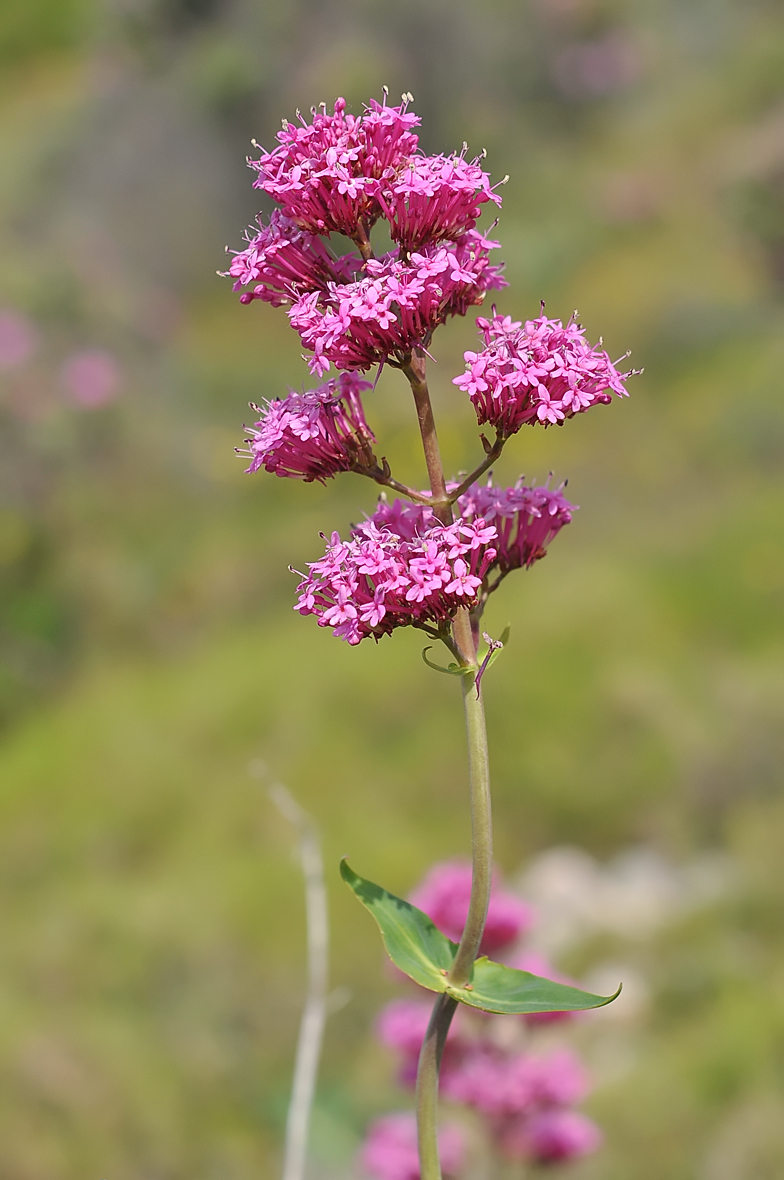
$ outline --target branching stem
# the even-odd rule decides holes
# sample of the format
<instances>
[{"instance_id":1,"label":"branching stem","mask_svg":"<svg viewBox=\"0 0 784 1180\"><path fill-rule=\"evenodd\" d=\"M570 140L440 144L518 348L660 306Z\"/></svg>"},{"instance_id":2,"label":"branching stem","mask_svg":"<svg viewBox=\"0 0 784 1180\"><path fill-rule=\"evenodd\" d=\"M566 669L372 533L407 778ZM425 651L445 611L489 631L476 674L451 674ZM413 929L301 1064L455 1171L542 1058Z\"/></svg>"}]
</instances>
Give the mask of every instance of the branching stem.
<instances>
[{"instance_id":1,"label":"branching stem","mask_svg":"<svg viewBox=\"0 0 784 1180\"><path fill-rule=\"evenodd\" d=\"M497 433L494 443L488 448L485 460L472 471L449 495L450 502L454 504L480 477L486 471L493 465L500 455L507 440L502 434Z\"/></svg>"}]
</instances>

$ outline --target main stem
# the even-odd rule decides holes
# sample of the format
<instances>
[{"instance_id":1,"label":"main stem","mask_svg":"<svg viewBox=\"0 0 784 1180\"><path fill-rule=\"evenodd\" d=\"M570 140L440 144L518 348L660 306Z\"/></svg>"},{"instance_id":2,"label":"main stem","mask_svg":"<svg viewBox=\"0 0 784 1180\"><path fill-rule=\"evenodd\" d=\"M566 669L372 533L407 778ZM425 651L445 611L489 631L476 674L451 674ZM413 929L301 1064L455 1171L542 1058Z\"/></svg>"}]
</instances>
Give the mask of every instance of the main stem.
<instances>
[{"instance_id":1,"label":"main stem","mask_svg":"<svg viewBox=\"0 0 784 1180\"><path fill-rule=\"evenodd\" d=\"M468 610L460 608L453 623L453 638L466 671L461 678L467 732L472 831L472 883L469 910L459 947L447 977L451 986L462 987L470 982L474 962L478 955L486 920L492 880L492 828L487 741L483 703L475 682L477 669L476 651ZM421 1180L442 1180L437 1141L437 1122L439 1074L444 1045L458 1002L442 993L435 1002L419 1059L416 1093L418 1135ZM425 354L415 352L403 367L413 392L430 482L433 511L443 524L453 523L452 508L447 491L427 382Z\"/></svg>"}]
</instances>

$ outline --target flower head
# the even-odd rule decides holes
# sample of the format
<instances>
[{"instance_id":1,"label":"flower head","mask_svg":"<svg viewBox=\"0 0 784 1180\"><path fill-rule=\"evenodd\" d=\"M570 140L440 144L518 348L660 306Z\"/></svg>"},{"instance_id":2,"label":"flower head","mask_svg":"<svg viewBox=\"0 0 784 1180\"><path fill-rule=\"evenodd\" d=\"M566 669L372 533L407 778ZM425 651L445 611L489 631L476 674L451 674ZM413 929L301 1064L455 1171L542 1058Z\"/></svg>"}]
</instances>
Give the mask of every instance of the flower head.
<instances>
[{"instance_id":1,"label":"flower head","mask_svg":"<svg viewBox=\"0 0 784 1180\"><path fill-rule=\"evenodd\" d=\"M379 188L378 200L390 225L391 238L410 250L419 250L423 245L449 239L455 240L474 228L484 203L490 201L500 206L502 198L491 188L489 174L482 169L477 159L469 163L462 155L417 156L412 157L396 176L383 180Z\"/></svg>"},{"instance_id":2,"label":"flower head","mask_svg":"<svg viewBox=\"0 0 784 1180\"><path fill-rule=\"evenodd\" d=\"M633 372L620 373L603 349L589 346L581 326L571 321L565 327L560 320L552 320L543 315L522 325L506 317L495 315L492 320L477 319L486 345L479 353L465 352L466 372L452 381L468 394L476 411L479 424L489 423L505 436L515 433L525 424L558 424L598 403L610 403L612 391L621 396L628 395L623 383Z\"/></svg>"},{"instance_id":3,"label":"flower head","mask_svg":"<svg viewBox=\"0 0 784 1180\"><path fill-rule=\"evenodd\" d=\"M547 546L565 524L570 523L576 506L567 501L560 488L551 491L547 486L529 487L520 480L509 488L495 487L489 478L486 485L473 485L459 500L461 516L468 520L479 517L495 525L497 531L496 552L493 568L497 568L504 574L513 569L530 567L535 561L545 556Z\"/></svg>"},{"instance_id":4,"label":"flower head","mask_svg":"<svg viewBox=\"0 0 784 1180\"><path fill-rule=\"evenodd\" d=\"M365 234L382 213L376 197L382 179L396 174L417 148L418 140L413 130L421 120L408 110L408 98L394 108L372 101L360 117L347 113L345 99L339 97L331 114L324 107L313 110L310 124L300 115L300 125L284 122L282 131L277 134L278 146L248 164L259 173L253 185L269 194L298 225L312 234L341 233L354 238L362 222Z\"/></svg>"},{"instance_id":5,"label":"flower head","mask_svg":"<svg viewBox=\"0 0 784 1180\"><path fill-rule=\"evenodd\" d=\"M259 215L256 230L249 230L246 235L247 247L234 253L227 275L235 279L233 290L239 291L251 284L256 284L240 296L240 301L246 304L258 298L277 307L297 300L301 295L325 289L330 282L336 283L351 280L362 265L359 255L350 254L336 260L320 238L302 229L280 210L274 210L266 224Z\"/></svg>"},{"instance_id":6,"label":"flower head","mask_svg":"<svg viewBox=\"0 0 784 1180\"><path fill-rule=\"evenodd\" d=\"M289 310L289 319L313 355L310 361L311 372L327 372L333 363L337 369L367 369L396 355L409 353L414 345L428 342L434 329L452 315L464 315L468 307L482 302L488 289L506 286L499 267L489 264L489 250L498 246L472 229L450 244L424 246L404 261L397 249L367 262L363 274L352 282L329 282L325 289L303 293Z\"/></svg>"},{"instance_id":7,"label":"flower head","mask_svg":"<svg viewBox=\"0 0 784 1180\"><path fill-rule=\"evenodd\" d=\"M316 614L320 626L331 626L335 635L354 645L371 636L377 639L400 626L436 626L453 617L459 606L474 607L486 571L496 552L491 545L496 530L477 518L470 525L458 519L448 527L435 522L408 541L388 527L380 527L371 519L354 528L345 542L334 532L323 559L310 565L298 588L300 596L295 608L302 614Z\"/></svg>"},{"instance_id":8,"label":"flower head","mask_svg":"<svg viewBox=\"0 0 784 1180\"><path fill-rule=\"evenodd\" d=\"M439 864L433 867L410 897L410 902L425 912L446 936L457 942L461 937L469 909L472 873L470 863L454 861ZM512 943L534 923L535 916L531 907L515 895L501 888L496 877L493 884L485 929L481 945L481 952L488 954Z\"/></svg>"},{"instance_id":9,"label":"flower head","mask_svg":"<svg viewBox=\"0 0 784 1180\"><path fill-rule=\"evenodd\" d=\"M417 1147L417 1131L415 1115L407 1113L398 1113L379 1118L370 1124L360 1157L363 1167L376 1180L420 1180L420 1168ZM445 1174L452 1175L459 1171L464 1158L464 1141L460 1126L446 1123L441 1125L438 1134L438 1144L441 1166Z\"/></svg>"},{"instance_id":10,"label":"flower head","mask_svg":"<svg viewBox=\"0 0 784 1180\"><path fill-rule=\"evenodd\" d=\"M370 466L374 460L371 446L376 440L366 424L360 393L372 386L351 373L345 373L312 391L301 393L291 392L286 398L267 402L263 409L253 406L261 415L260 420L247 429L246 449L240 452L252 457L247 472L254 472L263 466L267 471L277 475L321 482L339 472Z\"/></svg>"}]
</instances>

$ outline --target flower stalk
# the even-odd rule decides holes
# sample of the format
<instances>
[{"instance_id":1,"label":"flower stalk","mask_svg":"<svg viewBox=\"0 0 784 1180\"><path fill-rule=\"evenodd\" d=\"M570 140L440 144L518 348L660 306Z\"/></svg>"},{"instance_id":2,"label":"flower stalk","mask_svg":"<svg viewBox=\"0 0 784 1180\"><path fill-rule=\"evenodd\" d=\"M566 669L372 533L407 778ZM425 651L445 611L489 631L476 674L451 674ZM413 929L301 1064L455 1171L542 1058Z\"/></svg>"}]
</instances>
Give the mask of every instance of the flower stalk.
<instances>
[{"instance_id":1,"label":"flower stalk","mask_svg":"<svg viewBox=\"0 0 784 1180\"><path fill-rule=\"evenodd\" d=\"M465 670L461 680L467 736L472 840L472 879L469 911L456 955L448 974L449 983L459 987L469 986L474 962L478 955L486 921L491 889L493 860L492 823L487 736L481 689L477 687L476 649L469 611L461 607L455 615L452 638ZM443 1050L457 1002L441 994L435 1003L419 1059L416 1090L417 1119L421 1180L441 1180L437 1135L439 1074ZM403 369L412 387L431 489L433 511L445 525L453 522L452 504L448 495L426 376L425 355L416 353Z\"/></svg>"},{"instance_id":2,"label":"flower stalk","mask_svg":"<svg viewBox=\"0 0 784 1180\"><path fill-rule=\"evenodd\" d=\"M301 574L296 609L352 646L409 625L444 643L455 661L449 668L426 664L460 676L467 733L472 836L472 879L466 919L452 965L448 948L437 967L453 995L437 998L421 1050L417 1076L417 1117L421 1180L440 1180L437 1122L439 1072L449 1027L459 999L470 997L475 963L485 937L493 873L492 834L487 738L480 682L495 648L479 666L477 653L480 617L487 599L511 570L527 568L546 555L547 545L573 517L561 489L516 483L508 488L476 484L523 426L552 427L626 392L625 379L601 345L591 347L580 324L539 317L523 323L497 313L477 320L483 347L464 354L466 371L452 381L473 404L478 424L495 428L493 443L480 433L485 458L469 475L447 486L427 379L426 360L434 330L507 286L500 267L489 260L498 245L476 227L484 205L502 203L479 157L425 155L419 147L411 95L390 107L386 90L382 104L372 100L359 117L347 112L345 99L311 110L312 121L284 122L275 147L249 162L259 188L279 206L267 221L260 216L226 271L245 306L259 300L283 307L308 352L310 372L321 379L334 367L339 372L317 388L253 407L260 416L245 441L250 473L262 468L278 476L322 482L344 472L358 473L406 498L390 502L383 496L371 517L353 527L349 538L324 534L326 554ZM385 458L378 459L360 395L376 387L358 375L386 365L403 371L411 387L428 475L429 493L396 481ZM377 257L370 234L379 218L387 222L393 248ZM343 256L327 243L331 234L343 234L357 249ZM305 1127L300 1119L294 1160L301 1167ZM319 1044L321 1032L315 1020L308 1044ZM316 988L323 1000L325 974Z\"/></svg>"}]
</instances>

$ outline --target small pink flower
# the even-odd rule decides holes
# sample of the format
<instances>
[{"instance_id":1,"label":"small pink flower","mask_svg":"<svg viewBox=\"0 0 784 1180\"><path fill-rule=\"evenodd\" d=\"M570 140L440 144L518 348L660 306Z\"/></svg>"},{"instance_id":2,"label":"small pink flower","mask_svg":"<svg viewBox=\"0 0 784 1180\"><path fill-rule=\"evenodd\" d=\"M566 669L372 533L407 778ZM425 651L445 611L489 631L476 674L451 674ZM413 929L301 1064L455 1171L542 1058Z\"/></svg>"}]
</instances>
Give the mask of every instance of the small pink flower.
<instances>
[{"instance_id":1,"label":"small pink flower","mask_svg":"<svg viewBox=\"0 0 784 1180\"><path fill-rule=\"evenodd\" d=\"M398 1113L382 1117L370 1124L360 1155L362 1165L368 1174L376 1180L420 1180L420 1170L417 1146L417 1132L415 1115L407 1113ZM442 1170L447 1175L453 1175L459 1171L462 1165L465 1151L463 1134L460 1127L446 1122L438 1131L438 1144Z\"/></svg>"},{"instance_id":2,"label":"small pink flower","mask_svg":"<svg viewBox=\"0 0 784 1180\"><path fill-rule=\"evenodd\" d=\"M100 349L90 349L75 353L65 363L61 372L62 381L72 402L81 408L96 408L114 400L119 394L122 376L118 363L111 353Z\"/></svg>"},{"instance_id":3,"label":"small pink flower","mask_svg":"<svg viewBox=\"0 0 784 1180\"><path fill-rule=\"evenodd\" d=\"M584 329L570 320L564 327L560 320L552 320L543 315L522 325L496 314L492 320L478 318L477 323L484 337L485 347L480 353L465 352L466 371L452 382L467 393L475 408L479 424L490 423L505 437L515 433L525 424L557 425L596 404L609 404L612 391L619 396L628 396L623 382L635 371L620 372L600 347L591 347L585 339Z\"/></svg>"},{"instance_id":4,"label":"small pink flower","mask_svg":"<svg viewBox=\"0 0 784 1180\"><path fill-rule=\"evenodd\" d=\"M266 470L279 476L322 482L340 472L370 466L374 461L371 445L376 441L365 419L360 393L373 387L352 373L344 373L313 391L302 393L291 392L286 398L266 403L264 408L251 406L262 414L260 420L247 429L246 448L237 452L252 458L247 472L254 472L263 466Z\"/></svg>"},{"instance_id":5,"label":"small pink flower","mask_svg":"<svg viewBox=\"0 0 784 1180\"><path fill-rule=\"evenodd\" d=\"M425 912L445 935L454 941L459 942L468 912L471 888L471 867L469 863L454 861L440 864L431 869L421 883L410 896L410 902ZM534 924L534 914L531 907L516 896L502 889L496 879L493 885L485 930L481 946L482 952L489 954L513 942Z\"/></svg>"}]
</instances>

